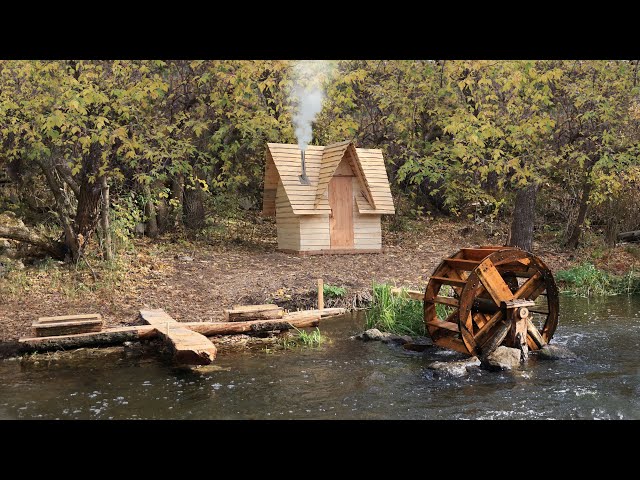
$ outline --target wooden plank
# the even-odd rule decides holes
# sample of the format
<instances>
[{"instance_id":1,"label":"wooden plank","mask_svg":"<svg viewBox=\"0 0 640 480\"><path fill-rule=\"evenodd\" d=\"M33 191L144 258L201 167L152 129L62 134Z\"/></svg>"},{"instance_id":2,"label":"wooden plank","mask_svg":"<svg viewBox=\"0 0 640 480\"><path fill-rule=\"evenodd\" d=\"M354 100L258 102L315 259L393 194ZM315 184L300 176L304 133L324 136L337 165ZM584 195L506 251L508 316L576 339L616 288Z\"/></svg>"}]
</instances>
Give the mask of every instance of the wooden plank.
<instances>
[{"instance_id":1,"label":"wooden plank","mask_svg":"<svg viewBox=\"0 0 640 480\"><path fill-rule=\"evenodd\" d=\"M415 290L408 290L397 287L393 287L390 292L393 295L399 296L403 294L410 298L414 300L422 301L424 297L424 292L419 291Z\"/></svg>"},{"instance_id":2,"label":"wooden plank","mask_svg":"<svg viewBox=\"0 0 640 480\"><path fill-rule=\"evenodd\" d=\"M485 356L489 354L497 348L504 340L509 332L511 328L511 322L507 321L505 321L498 323L498 326L492 331L492 335L481 344L482 355ZM478 338L476 335L476 341Z\"/></svg>"},{"instance_id":3,"label":"wooden plank","mask_svg":"<svg viewBox=\"0 0 640 480\"><path fill-rule=\"evenodd\" d=\"M455 258L445 258L444 261L450 266L455 269L466 271L471 271L480 264L480 260L470 260Z\"/></svg>"},{"instance_id":4,"label":"wooden plank","mask_svg":"<svg viewBox=\"0 0 640 480\"><path fill-rule=\"evenodd\" d=\"M442 304L454 307L459 307L459 303L458 299L452 298L450 297L436 296L433 300L434 303Z\"/></svg>"},{"instance_id":5,"label":"wooden plank","mask_svg":"<svg viewBox=\"0 0 640 480\"><path fill-rule=\"evenodd\" d=\"M353 215L352 198L353 198L351 177L333 177L329 183L329 202L333 213L329 220L330 234L330 242L331 248L349 248L354 246Z\"/></svg>"},{"instance_id":6,"label":"wooden plank","mask_svg":"<svg viewBox=\"0 0 640 480\"><path fill-rule=\"evenodd\" d=\"M33 323L32 326L37 337L44 337L65 335L94 332L98 332L102 330L103 323L102 319L93 319L89 320L81 320L58 322L53 322Z\"/></svg>"},{"instance_id":7,"label":"wooden plank","mask_svg":"<svg viewBox=\"0 0 640 480\"><path fill-rule=\"evenodd\" d=\"M464 287L467 283L463 280L448 278L437 276L432 276L431 279L442 284L460 287Z\"/></svg>"},{"instance_id":8,"label":"wooden plank","mask_svg":"<svg viewBox=\"0 0 640 480\"><path fill-rule=\"evenodd\" d=\"M77 315L56 316L46 317L40 317L35 323L60 323L68 321L71 322L81 320L98 320L102 321L102 318L100 314L81 314Z\"/></svg>"},{"instance_id":9,"label":"wooden plank","mask_svg":"<svg viewBox=\"0 0 640 480\"><path fill-rule=\"evenodd\" d=\"M458 325L452 322L436 320L431 320L433 321L426 322L427 325L434 326L438 328L445 329L455 332L459 332L459 328Z\"/></svg>"},{"instance_id":10,"label":"wooden plank","mask_svg":"<svg viewBox=\"0 0 640 480\"><path fill-rule=\"evenodd\" d=\"M174 353L174 358L177 362L185 364L207 365L211 363L215 358L217 350L214 344L203 335L182 326L161 309L155 310L140 310L140 316L146 323L153 326L164 340L169 343Z\"/></svg>"},{"instance_id":11,"label":"wooden plank","mask_svg":"<svg viewBox=\"0 0 640 480\"><path fill-rule=\"evenodd\" d=\"M482 345L486 339L486 338L490 331L502 318L502 313L503 312L499 311L494 314L491 317L479 330L475 337L476 343Z\"/></svg>"},{"instance_id":12,"label":"wooden plank","mask_svg":"<svg viewBox=\"0 0 640 480\"><path fill-rule=\"evenodd\" d=\"M529 317L527 320L527 332L530 337L538 348L542 348L546 343L536 327L532 322Z\"/></svg>"},{"instance_id":13,"label":"wooden plank","mask_svg":"<svg viewBox=\"0 0 640 480\"><path fill-rule=\"evenodd\" d=\"M307 250L285 249L277 248L284 253L297 254L301 256L314 255L331 255L354 254L376 254L385 252L383 248L375 249L366 248L342 249L333 249L311 250Z\"/></svg>"},{"instance_id":14,"label":"wooden plank","mask_svg":"<svg viewBox=\"0 0 640 480\"><path fill-rule=\"evenodd\" d=\"M443 336L434 341L435 344L441 347L446 348L457 351L461 353L468 354L468 351L462 340L458 338L449 337L447 336Z\"/></svg>"},{"instance_id":15,"label":"wooden plank","mask_svg":"<svg viewBox=\"0 0 640 480\"><path fill-rule=\"evenodd\" d=\"M497 305L501 305L501 302L510 300L514 298L514 295L509 288L494 265L490 260L486 260L475 270L485 288Z\"/></svg>"},{"instance_id":16,"label":"wooden plank","mask_svg":"<svg viewBox=\"0 0 640 480\"><path fill-rule=\"evenodd\" d=\"M225 321L242 321L266 319L273 319L282 318L284 314L283 308L272 304L263 304L265 305L236 306L232 309L223 309Z\"/></svg>"},{"instance_id":17,"label":"wooden plank","mask_svg":"<svg viewBox=\"0 0 640 480\"><path fill-rule=\"evenodd\" d=\"M483 260L487 256L495 252L496 249L470 248L462 248L464 259L471 260Z\"/></svg>"},{"instance_id":18,"label":"wooden plank","mask_svg":"<svg viewBox=\"0 0 640 480\"><path fill-rule=\"evenodd\" d=\"M536 272L536 273L524 282L519 288L514 295L514 298L534 299L538 296L537 294L534 298L533 294L536 293L542 286L542 289L546 288L546 285L544 281L540 272Z\"/></svg>"}]
</instances>

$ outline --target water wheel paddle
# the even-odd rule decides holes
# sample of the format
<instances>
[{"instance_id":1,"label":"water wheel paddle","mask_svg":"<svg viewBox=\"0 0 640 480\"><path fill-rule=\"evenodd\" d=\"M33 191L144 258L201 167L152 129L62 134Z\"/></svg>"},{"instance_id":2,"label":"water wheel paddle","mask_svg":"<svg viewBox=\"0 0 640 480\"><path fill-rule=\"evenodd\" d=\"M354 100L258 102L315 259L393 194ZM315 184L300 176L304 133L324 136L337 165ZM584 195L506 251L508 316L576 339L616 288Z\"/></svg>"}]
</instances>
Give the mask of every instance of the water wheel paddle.
<instances>
[{"instance_id":1,"label":"water wheel paddle","mask_svg":"<svg viewBox=\"0 0 640 480\"><path fill-rule=\"evenodd\" d=\"M559 307L558 290L550 270L537 256L518 248L499 246L482 246L473 248L464 248L440 263L429 280L424 296L424 321L429 334L436 345L472 355L486 355L502 344L522 348L525 355L528 349L537 350L550 341L557 327ZM547 302L541 302L544 296Z\"/></svg>"}]
</instances>

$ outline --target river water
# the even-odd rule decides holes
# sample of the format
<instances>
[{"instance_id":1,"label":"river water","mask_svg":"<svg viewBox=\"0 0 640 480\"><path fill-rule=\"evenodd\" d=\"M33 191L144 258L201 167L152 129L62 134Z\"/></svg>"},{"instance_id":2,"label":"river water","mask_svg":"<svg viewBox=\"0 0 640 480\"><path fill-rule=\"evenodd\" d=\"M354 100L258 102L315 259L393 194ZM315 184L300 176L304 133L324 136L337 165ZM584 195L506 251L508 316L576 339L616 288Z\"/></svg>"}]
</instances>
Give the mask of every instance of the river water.
<instances>
[{"instance_id":1,"label":"river water","mask_svg":"<svg viewBox=\"0 0 640 480\"><path fill-rule=\"evenodd\" d=\"M262 348L240 351L220 351L214 366L198 371L175 368L155 354L132 355L119 348L104 351L88 349L51 357L40 355L21 360L0 360L0 419L401 419L640 419L640 297L620 297L592 300L569 297L561 297L561 317L553 342L567 346L579 356L577 361L537 361L533 357L524 369L511 372L476 371L464 378L439 378L425 367L430 361L455 359L459 354L433 347L422 354L375 342L365 343L347 338L362 330L363 314L323 320L321 330L331 340L318 348L299 348L283 351Z\"/></svg>"}]
</instances>

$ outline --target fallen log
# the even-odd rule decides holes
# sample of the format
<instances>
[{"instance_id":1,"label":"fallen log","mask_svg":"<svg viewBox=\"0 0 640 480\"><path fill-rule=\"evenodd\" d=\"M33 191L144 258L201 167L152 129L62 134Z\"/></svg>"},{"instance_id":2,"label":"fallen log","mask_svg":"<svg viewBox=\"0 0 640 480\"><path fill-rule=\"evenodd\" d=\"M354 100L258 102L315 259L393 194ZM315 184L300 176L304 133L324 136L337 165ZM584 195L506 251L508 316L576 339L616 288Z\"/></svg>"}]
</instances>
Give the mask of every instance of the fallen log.
<instances>
[{"instance_id":1,"label":"fallen log","mask_svg":"<svg viewBox=\"0 0 640 480\"><path fill-rule=\"evenodd\" d=\"M635 231L625 232L618 234L617 238L619 241L634 242L640 242L640 230Z\"/></svg>"},{"instance_id":2,"label":"fallen log","mask_svg":"<svg viewBox=\"0 0 640 480\"><path fill-rule=\"evenodd\" d=\"M18 241L32 245L51 255L54 259L64 260L65 254L65 247L63 243L43 237L31 231L27 228L21 225L0 225L0 238L5 238Z\"/></svg>"},{"instance_id":3,"label":"fallen log","mask_svg":"<svg viewBox=\"0 0 640 480\"><path fill-rule=\"evenodd\" d=\"M232 309L225 309L223 310L225 321L237 322L238 321L260 320L273 319L280 319L284 316L283 308L273 304L266 304L262 305L236 306Z\"/></svg>"},{"instance_id":4,"label":"fallen log","mask_svg":"<svg viewBox=\"0 0 640 480\"><path fill-rule=\"evenodd\" d=\"M71 349L75 348L108 346L121 344L127 341L135 341L152 339L158 337L157 327L152 325L121 327L106 329L101 332L59 336L20 338L19 342L23 352L28 352ZM227 335L246 333L257 334L289 328L304 328L318 326L321 315L319 311L308 311L289 314L282 319L241 322L177 322L180 327L188 329L206 336Z\"/></svg>"}]
</instances>

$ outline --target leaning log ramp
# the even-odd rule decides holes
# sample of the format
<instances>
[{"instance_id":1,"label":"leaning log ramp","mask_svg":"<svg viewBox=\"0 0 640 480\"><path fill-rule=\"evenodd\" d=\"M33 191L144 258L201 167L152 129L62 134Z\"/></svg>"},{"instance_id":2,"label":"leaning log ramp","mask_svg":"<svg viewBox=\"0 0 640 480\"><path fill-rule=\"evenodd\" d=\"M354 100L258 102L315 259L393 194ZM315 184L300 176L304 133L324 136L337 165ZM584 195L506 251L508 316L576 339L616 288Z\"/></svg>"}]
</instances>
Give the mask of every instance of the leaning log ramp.
<instances>
[{"instance_id":1,"label":"leaning log ramp","mask_svg":"<svg viewBox=\"0 0 640 480\"><path fill-rule=\"evenodd\" d=\"M169 345L173 352L173 358L176 363L188 365L208 365L216 358L216 347L208 337L219 335L229 335L245 333L257 334L318 326L321 318L345 314L345 308L327 308L320 310L307 310L284 314L279 307L268 306L265 313L256 306L244 307L237 306L230 310L231 316L225 311L226 322L178 322L161 309L152 309L140 310L140 318L146 325L101 329L103 319L98 315L89 315L41 318L32 325L37 336L18 339L24 352L38 352L118 345L128 341L137 341L159 338ZM243 320L252 316L241 314L243 310L259 313L256 320ZM83 333L75 333L83 329Z\"/></svg>"}]
</instances>

